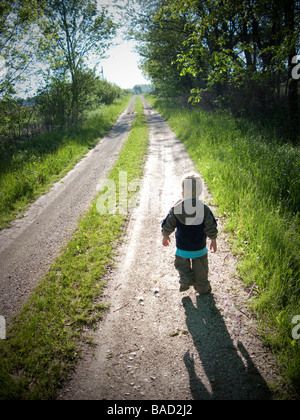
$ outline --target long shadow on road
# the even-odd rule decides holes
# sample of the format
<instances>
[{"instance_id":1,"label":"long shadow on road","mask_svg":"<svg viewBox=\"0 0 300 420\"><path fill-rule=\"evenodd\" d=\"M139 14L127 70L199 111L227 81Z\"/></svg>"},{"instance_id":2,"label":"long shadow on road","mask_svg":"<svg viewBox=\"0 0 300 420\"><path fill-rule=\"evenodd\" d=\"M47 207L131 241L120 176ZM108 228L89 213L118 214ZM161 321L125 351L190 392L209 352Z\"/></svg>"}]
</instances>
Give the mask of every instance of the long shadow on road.
<instances>
[{"instance_id":1,"label":"long shadow on road","mask_svg":"<svg viewBox=\"0 0 300 420\"><path fill-rule=\"evenodd\" d=\"M272 395L265 381L254 364L248 352L242 343L238 343L238 349L234 346L234 342L230 336L223 318L216 306L213 295L208 295L204 296L197 296L196 307L188 296L182 299L186 314L186 321L188 329L193 338L194 344L199 356L202 369L199 369L199 360L195 360L188 350L184 356L184 361L189 374L191 392L195 400L254 400L271 399ZM206 387L203 380L206 375Z\"/></svg>"}]
</instances>

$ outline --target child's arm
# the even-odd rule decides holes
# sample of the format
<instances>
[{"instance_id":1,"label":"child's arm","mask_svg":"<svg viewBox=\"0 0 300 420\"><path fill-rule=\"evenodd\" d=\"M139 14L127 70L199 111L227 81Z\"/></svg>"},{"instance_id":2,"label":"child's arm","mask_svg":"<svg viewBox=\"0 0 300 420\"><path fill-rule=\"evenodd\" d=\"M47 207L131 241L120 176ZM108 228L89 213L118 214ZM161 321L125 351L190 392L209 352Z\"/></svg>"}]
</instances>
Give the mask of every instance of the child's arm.
<instances>
[{"instance_id":1,"label":"child's arm","mask_svg":"<svg viewBox=\"0 0 300 420\"><path fill-rule=\"evenodd\" d=\"M171 241L170 235L175 231L177 223L176 220L176 218L172 210L171 210L167 216L163 221L161 226L162 226L161 232L162 231L163 238L162 242L163 246L167 246L166 247L170 245Z\"/></svg>"},{"instance_id":2,"label":"child's arm","mask_svg":"<svg viewBox=\"0 0 300 420\"><path fill-rule=\"evenodd\" d=\"M217 251L217 241L216 241L218 233L217 227L217 223L212 212L211 211L208 206L205 205L204 217L205 229L204 227L205 232L210 239L211 240L210 249L212 253L218 252Z\"/></svg>"}]
</instances>

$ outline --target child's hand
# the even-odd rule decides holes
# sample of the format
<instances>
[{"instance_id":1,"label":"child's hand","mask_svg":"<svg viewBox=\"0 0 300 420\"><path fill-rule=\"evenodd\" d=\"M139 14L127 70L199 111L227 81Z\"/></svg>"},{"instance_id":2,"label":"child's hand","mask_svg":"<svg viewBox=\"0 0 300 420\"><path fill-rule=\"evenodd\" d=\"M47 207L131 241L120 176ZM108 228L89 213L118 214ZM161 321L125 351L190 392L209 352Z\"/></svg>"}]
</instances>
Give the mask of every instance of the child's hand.
<instances>
[{"instance_id":1,"label":"child's hand","mask_svg":"<svg viewBox=\"0 0 300 420\"><path fill-rule=\"evenodd\" d=\"M211 240L210 249L211 252L213 253L217 252L217 243L216 239L212 239L214 240Z\"/></svg>"},{"instance_id":2,"label":"child's hand","mask_svg":"<svg viewBox=\"0 0 300 420\"><path fill-rule=\"evenodd\" d=\"M171 241L170 237L168 236L164 236L162 242L163 246L167 247L168 246L170 245Z\"/></svg>"}]
</instances>

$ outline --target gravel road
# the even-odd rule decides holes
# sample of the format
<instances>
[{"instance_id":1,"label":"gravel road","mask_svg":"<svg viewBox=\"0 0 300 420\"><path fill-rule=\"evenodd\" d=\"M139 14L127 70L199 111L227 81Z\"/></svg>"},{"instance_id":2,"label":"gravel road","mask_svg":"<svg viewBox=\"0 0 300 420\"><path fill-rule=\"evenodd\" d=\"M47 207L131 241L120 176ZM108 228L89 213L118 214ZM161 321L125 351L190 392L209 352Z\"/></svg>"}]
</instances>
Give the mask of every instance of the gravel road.
<instances>
[{"instance_id":1,"label":"gravel road","mask_svg":"<svg viewBox=\"0 0 300 420\"><path fill-rule=\"evenodd\" d=\"M111 132L99 142L97 146L93 149L60 181L55 184L49 193L41 196L30 208L26 213L24 218L16 220L11 228L0 231L0 315L5 317L8 322L11 316L17 313L54 260L59 254L62 247L71 236L76 228L80 215L87 210L96 194L99 184L103 183L107 174L113 165L117 157L121 146L128 135L131 123L134 118L134 106L135 102L133 98L128 108L119 118Z\"/></svg>"},{"instance_id":2,"label":"gravel road","mask_svg":"<svg viewBox=\"0 0 300 420\"><path fill-rule=\"evenodd\" d=\"M278 380L273 359L259 339L255 320L247 308L247 294L236 274L236 264L223 231L223 221L219 217L218 253L209 255L210 276L213 292L207 296L197 296L193 290L180 294L177 274L173 266L175 249L174 236L171 248L162 248L161 241L160 224L170 207L180 195L180 179L184 172L193 169L193 165L182 143L178 141L162 117L144 101L145 111L150 127L150 147L140 194L140 205L131 216L127 236L119 251L115 270L107 276L107 284L103 301L112 303L95 334L96 348L84 348L83 357L76 369L61 390L58 399L65 400L183 400L198 399L202 400L233 399L250 400L271 398L272 394L268 384ZM211 198L205 186L203 200L210 204ZM216 216L218 210L211 206Z\"/></svg>"}]
</instances>

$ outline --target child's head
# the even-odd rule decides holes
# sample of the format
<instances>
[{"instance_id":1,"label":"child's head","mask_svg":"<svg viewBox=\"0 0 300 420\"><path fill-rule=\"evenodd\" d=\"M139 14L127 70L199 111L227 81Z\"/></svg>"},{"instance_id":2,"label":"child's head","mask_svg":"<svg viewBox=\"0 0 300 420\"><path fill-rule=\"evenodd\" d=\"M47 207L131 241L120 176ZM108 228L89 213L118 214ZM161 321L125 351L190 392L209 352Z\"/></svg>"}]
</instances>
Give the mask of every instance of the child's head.
<instances>
[{"instance_id":1,"label":"child's head","mask_svg":"<svg viewBox=\"0 0 300 420\"><path fill-rule=\"evenodd\" d=\"M191 172L186 174L185 174L182 179L182 194L184 198L199 197L202 193L202 180L200 176L200 175L195 172Z\"/></svg>"}]
</instances>

